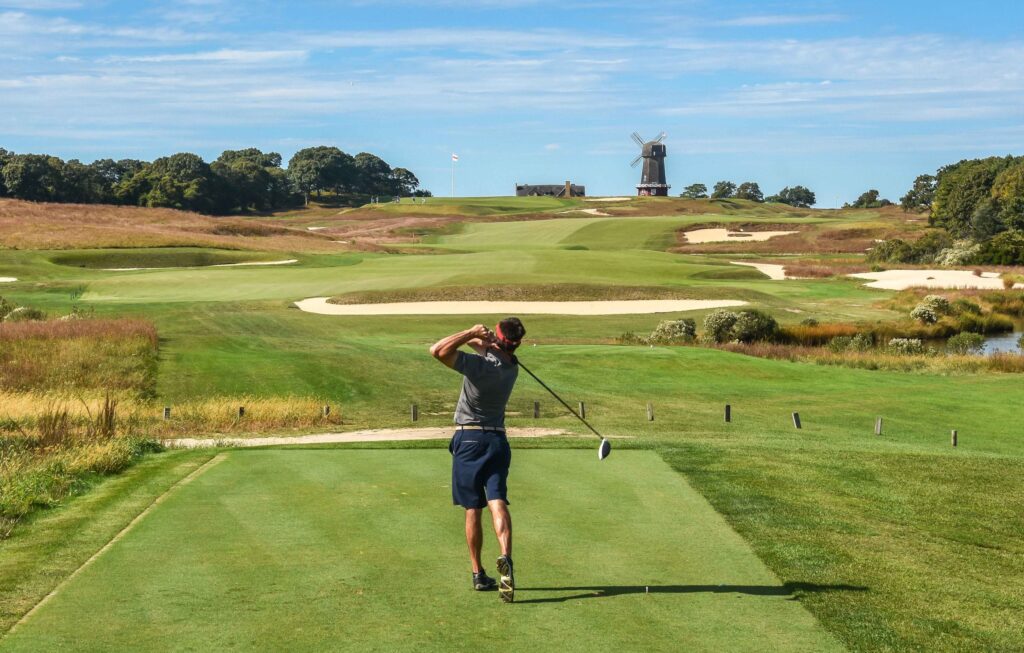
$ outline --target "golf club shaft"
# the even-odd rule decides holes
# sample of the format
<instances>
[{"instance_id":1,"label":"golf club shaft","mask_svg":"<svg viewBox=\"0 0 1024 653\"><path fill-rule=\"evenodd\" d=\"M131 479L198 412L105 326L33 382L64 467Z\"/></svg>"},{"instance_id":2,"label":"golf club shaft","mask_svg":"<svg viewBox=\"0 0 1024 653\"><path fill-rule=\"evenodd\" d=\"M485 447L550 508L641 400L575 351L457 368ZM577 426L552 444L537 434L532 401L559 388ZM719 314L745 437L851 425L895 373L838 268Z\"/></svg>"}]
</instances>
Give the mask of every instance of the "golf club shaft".
<instances>
[{"instance_id":1,"label":"golf club shaft","mask_svg":"<svg viewBox=\"0 0 1024 653\"><path fill-rule=\"evenodd\" d=\"M531 371L517 359L519 366L525 371L545 389L579 420L589 428L592 432L603 440L605 438L595 429L580 415L567 403L542 381Z\"/></svg>"}]
</instances>

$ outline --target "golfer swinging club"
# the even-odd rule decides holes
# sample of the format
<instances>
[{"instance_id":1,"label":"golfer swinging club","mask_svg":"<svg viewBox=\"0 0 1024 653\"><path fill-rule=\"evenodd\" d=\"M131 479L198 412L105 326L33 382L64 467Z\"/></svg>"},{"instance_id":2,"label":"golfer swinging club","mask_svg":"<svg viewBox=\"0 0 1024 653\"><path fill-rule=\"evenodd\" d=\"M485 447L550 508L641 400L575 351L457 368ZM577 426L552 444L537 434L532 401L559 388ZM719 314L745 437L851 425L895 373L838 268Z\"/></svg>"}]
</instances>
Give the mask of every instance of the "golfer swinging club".
<instances>
[{"instance_id":1,"label":"golfer swinging club","mask_svg":"<svg viewBox=\"0 0 1024 653\"><path fill-rule=\"evenodd\" d=\"M518 375L518 364L513 354L526 332L519 318L510 317L498 322L494 333L481 324L436 342L429 351L435 358L463 375L463 386L455 413L456 430L449 447L452 457L452 485L453 503L466 509L465 530L473 575L473 588L478 591L493 590L497 584L501 601L512 602L514 598L514 582L512 556L512 526L508 506L506 483L511 459L511 452L504 429L505 408ZM480 561L482 543L481 514L485 505L489 508L501 552L497 560L498 582L486 574ZM476 354L459 351L462 345L468 345Z\"/></svg>"}]
</instances>

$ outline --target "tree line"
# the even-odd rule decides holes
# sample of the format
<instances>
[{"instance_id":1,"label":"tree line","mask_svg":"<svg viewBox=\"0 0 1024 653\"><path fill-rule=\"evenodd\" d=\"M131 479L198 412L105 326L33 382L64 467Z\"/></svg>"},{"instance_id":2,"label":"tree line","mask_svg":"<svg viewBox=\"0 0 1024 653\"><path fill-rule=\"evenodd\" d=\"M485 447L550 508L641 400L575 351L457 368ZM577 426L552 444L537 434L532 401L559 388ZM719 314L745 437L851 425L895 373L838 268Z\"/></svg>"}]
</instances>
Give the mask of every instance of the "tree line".
<instances>
[{"instance_id":1,"label":"tree line","mask_svg":"<svg viewBox=\"0 0 1024 653\"><path fill-rule=\"evenodd\" d=\"M800 208L809 208L817 202L814 192L803 186L786 187L774 195L765 197L757 182L744 182L738 185L730 181L725 180L715 183L710 193L706 185L701 183L692 184L683 189L680 197L691 199L738 199L759 202L781 203Z\"/></svg>"},{"instance_id":2,"label":"tree line","mask_svg":"<svg viewBox=\"0 0 1024 653\"><path fill-rule=\"evenodd\" d=\"M0 147L0 196L32 201L115 204L183 209L216 215L252 211L264 212L308 203L310 196L331 193L341 196L423 196L431 193L419 189L419 179L408 169L392 166L376 155L364 152L352 156L335 147L319 146L297 151L284 169L281 154L252 148L224 151L212 164L191 153L178 153L149 162L132 159L100 159L87 164L77 159L67 160L44 154L16 154Z\"/></svg>"},{"instance_id":3,"label":"tree line","mask_svg":"<svg viewBox=\"0 0 1024 653\"><path fill-rule=\"evenodd\" d=\"M905 211L928 212L930 225L936 228L914 243L894 239L878 245L870 255L871 260L891 262L936 263L947 265L1024 265L1024 157L1005 156L963 160L940 168L935 174L919 175L900 203Z\"/></svg>"}]
</instances>

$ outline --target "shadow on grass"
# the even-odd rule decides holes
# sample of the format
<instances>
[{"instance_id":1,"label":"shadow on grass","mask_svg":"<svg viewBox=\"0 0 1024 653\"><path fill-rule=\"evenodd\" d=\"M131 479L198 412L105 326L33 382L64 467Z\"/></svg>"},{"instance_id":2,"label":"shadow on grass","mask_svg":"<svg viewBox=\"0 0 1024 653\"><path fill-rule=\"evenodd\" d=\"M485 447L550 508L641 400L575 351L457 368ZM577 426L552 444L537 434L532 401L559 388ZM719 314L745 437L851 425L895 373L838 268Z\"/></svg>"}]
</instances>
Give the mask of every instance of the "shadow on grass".
<instances>
[{"instance_id":1,"label":"shadow on grass","mask_svg":"<svg viewBox=\"0 0 1024 653\"><path fill-rule=\"evenodd\" d=\"M543 603L555 603L581 599L602 598L634 594L734 593L758 596L787 596L793 598L799 593L833 592L842 591L862 592L869 591L867 587L843 584L837 585L824 585L801 582L788 582L782 585L684 585L586 586L544 587L532 587L516 588L516 592L563 591L576 593L566 596L520 600L516 599L516 604Z\"/></svg>"}]
</instances>

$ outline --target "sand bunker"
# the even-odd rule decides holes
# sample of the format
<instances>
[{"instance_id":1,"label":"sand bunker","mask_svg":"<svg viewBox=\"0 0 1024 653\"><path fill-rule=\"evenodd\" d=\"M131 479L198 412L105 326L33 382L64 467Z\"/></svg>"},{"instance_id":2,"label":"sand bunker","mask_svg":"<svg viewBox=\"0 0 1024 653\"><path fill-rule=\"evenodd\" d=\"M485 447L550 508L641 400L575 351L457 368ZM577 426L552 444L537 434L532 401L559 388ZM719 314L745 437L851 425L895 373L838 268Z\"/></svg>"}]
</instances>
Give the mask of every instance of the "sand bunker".
<instances>
[{"instance_id":1,"label":"sand bunker","mask_svg":"<svg viewBox=\"0 0 1024 653\"><path fill-rule=\"evenodd\" d=\"M326 315L349 316L398 315L485 315L492 314L513 315L546 314L589 316L664 313L741 306L747 302L732 300L644 300L543 302L511 301L413 302L366 304L330 304L327 297L317 297L294 302L297 307L306 312Z\"/></svg>"},{"instance_id":2,"label":"sand bunker","mask_svg":"<svg viewBox=\"0 0 1024 653\"><path fill-rule=\"evenodd\" d=\"M218 446L249 447L277 445L318 444L329 443L372 442L447 439L452 437L455 426L402 429L381 429L284 437L220 438L182 438L163 440L166 447L197 448ZM507 435L514 438L531 438L567 435L564 430L532 427L509 428Z\"/></svg>"},{"instance_id":3,"label":"sand bunker","mask_svg":"<svg viewBox=\"0 0 1024 653\"><path fill-rule=\"evenodd\" d=\"M742 266L753 267L767 276L772 280L786 280L785 266L776 264L738 262L732 261L730 264Z\"/></svg>"},{"instance_id":4,"label":"sand bunker","mask_svg":"<svg viewBox=\"0 0 1024 653\"><path fill-rule=\"evenodd\" d=\"M141 267L119 268L113 268L103 269L103 271L140 271L184 269L196 269L222 267L261 266L269 266L290 264L299 262L295 258L286 260L262 262L247 262L227 264L218 264L206 266L168 267Z\"/></svg>"},{"instance_id":5,"label":"sand bunker","mask_svg":"<svg viewBox=\"0 0 1024 653\"><path fill-rule=\"evenodd\" d=\"M618 202L629 201L633 199L632 197L608 197L604 198L588 198L583 200L589 202Z\"/></svg>"},{"instance_id":6,"label":"sand bunker","mask_svg":"<svg viewBox=\"0 0 1024 653\"><path fill-rule=\"evenodd\" d=\"M11 277L0 277L0 283L12 283L17 281L17 278Z\"/></svg>"},{"instance_id":7,"label":"sand bunker","mask_svg":"<svg viewBox=\"0 0 1024 653\"><path fill-rule=\"evenodd\" d=\"M979 278L970 271L958 270L887 270L889 271L851 274L850 277L871 280L866 286L874 288L893 290L902 290L913 287L949 289L1001 289L1005 287L999 273L985 271ZM1024 288L1024 284L1016 283L1014 288Z\"/></svg>"},{"instance_id":8,"label":"sand bunker","mask_svg":"<svg viewBox=\"0 0 1024 653\"><path fill-rule=\"evenodd\" d=\"M683 232L687 242L695 244L719 242L762 241L766 241L774 237L799 233L795 231L763 231L751 232L733 231L723 228L715 228L711 229L701 229Z\"/></svg>"},{"instance_id":9,"label":"sand bunker","mask_svg":"<svg viewBox=\"0 0 1024 653\"><path fill-rule=\"evenodd\" d=\"M590 208L588 209L575 209L561 212L562 214L569 213L576 213L580 212L596 216L602 216L606 217L611 215L607 213L595 208Z\"/></svg>"}]
</instances>

